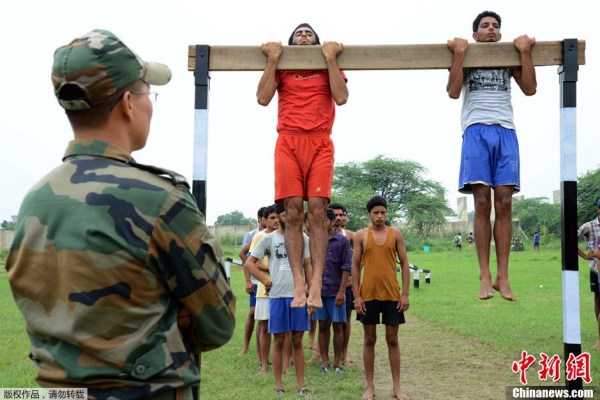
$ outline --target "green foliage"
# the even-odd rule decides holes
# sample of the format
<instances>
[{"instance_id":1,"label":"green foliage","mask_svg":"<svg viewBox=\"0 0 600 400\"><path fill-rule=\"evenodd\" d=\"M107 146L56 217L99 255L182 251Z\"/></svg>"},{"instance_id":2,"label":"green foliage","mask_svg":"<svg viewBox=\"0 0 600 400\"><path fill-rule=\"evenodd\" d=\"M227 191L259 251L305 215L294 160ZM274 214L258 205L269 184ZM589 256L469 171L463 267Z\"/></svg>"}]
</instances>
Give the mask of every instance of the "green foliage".
<instances>
[{"instance_id":1,"label":"green foliage","mask_svg":"<svg viewBox=\"0 0 600 400\"><path fill-rule=\"evenodd\" d=\"M579 178L577 188L577 212L578 226L597 217L597 203L600 196L600 168L590 171Z\"/></svg>"},{"instance_id":2,"label":"green foliage","mask_svg":"<svg viewBox=\"0 0 600 400\"><path fill-rule=\"evenodd\" d=\"M255 219L250 217L246 218L241 212L236 210L230 213L223 215L217 217L217 221L213 224L216 226L227 226L248 225L253 225L257 222Z\"/></svg>"},{"instance_id":3,"label":"green foliage","mask_svg":"<svg viewBox=\"0 0 600 400\"><path fill-rule=\"evenodd\" d=\"M420 195L412 198L407 205L407 219L409 222L409 228L418 235L426 238L433 233L441 233L446 223L445 214L439 210L445 210L447 214L453 213L447 206L445 200L439 198L426 195Z\"/></svg>"},{"instance_id":4,"label":"green foliage","mask_svg":"<svg viewBox=\"0 0 600 400\"><path fill-rule=\"evenodd\" d=\"M518 219L519 225L528 237L532 237L536 232L547 238L548 234L560 236L560 204L550 204L547 198L541 197L534 197L513 202L513 218Z\"/></svg>"},{"instance_id":5,"label":"green foliage","mask_svg":"<svg viewBox=\"0 0 600 400\"><path fill-rule=\"evenodd\" d=\"M6 220L3 220L0 224L0 229L9 230L14 230L16 225L14 222L10 222Z\"/></svg>"},{"instance_id":6,"label":"green foliage","mask_svg":"<svg viewBox=\"0 0 600 400\"><path fill-rule=\"evenodd\" d=\"M415 227L415 231L422 235L427 236L439 227L445 224L445 216L454 214L443 197L444 189L440 183L425 178L426 169L417 162L389 158L379 155L373 159L362 163L353 162L336 166L332 192L332 201L339 202L347 207L350 218L347 228L355 230L365 227L369 222L365 207L368 200L375 195L382 195L388 202L387 214L390 221L396 221L406 218Z\"/></svg>"}]
</instances>

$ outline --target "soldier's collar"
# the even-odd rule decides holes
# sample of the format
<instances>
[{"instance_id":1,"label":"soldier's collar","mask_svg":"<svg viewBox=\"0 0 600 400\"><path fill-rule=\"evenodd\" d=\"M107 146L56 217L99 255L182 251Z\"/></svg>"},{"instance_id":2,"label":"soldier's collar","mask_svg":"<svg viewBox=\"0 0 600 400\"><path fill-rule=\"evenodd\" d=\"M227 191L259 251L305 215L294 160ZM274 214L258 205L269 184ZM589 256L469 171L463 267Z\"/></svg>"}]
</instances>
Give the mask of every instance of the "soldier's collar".
<instances>
[{"instance_id":1,"label":"soldier's collar","mask_svg":"<svg viewBox=\"0 0 600 400\"><path fill-rule=\"evenodd\" d=\"M98 156L109 158L125 162L127 163L133 160L133 159L130 153L123 149L104 141L89 139L75 139L70 141L64 154L63 161L70 157L83 155Z\"/></svg>"}]
</instances>

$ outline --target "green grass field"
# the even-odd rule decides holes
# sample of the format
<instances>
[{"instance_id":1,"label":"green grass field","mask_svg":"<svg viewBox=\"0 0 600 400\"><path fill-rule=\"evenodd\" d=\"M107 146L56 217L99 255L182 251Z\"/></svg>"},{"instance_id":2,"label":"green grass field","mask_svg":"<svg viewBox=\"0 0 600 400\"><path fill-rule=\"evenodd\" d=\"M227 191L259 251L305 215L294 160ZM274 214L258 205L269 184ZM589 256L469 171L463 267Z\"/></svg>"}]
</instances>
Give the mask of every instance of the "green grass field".
<instances>
[{"instance_id":1,"label":"green grass field","mask_svg":"<svg viewBox=\"0 0 600 400\"><path fill-rule=\"evenodd\" d=\"M475 249L464 246L462 252L453 251L408 252L409 261L420 268L431 270L431 283L426 285L423 274L419 290L413 289L411 280L410 307L408 314L426 323L426 335L431 342L450 334L460 337L468 350L470 342L483 345L486 350L477 356L484 360L488 358L506 358L517 361L522 351L526 351L538 360L542 352L551 357L556 353L564 363L561 265L560 248L543 248L539 253L529 250L511 253L510 274L513 291L519 298L519 302L507 302L498 297L485 301L478 300L478 270ZM256 372L254 337L248 355L237 356L242 344L243 326L247 315L248 298L243 289L243 274L240 268L234 266L231 272L231 285L238 299L236 332L232 341L222 348L202 355L202 398L213 399L273 398L273 373L261 375ZM3 311L3 321L0 325L0 387L35 387L34 370L28 358L28 341L21 317L12 298L3 265L0 269L0 305ZM317 364L307 364L306 379L310 387L317 390L320 398L359 398L365 385L360 359L342 377L319 375ZM589 290L589 276L587 262L580 262L580 287L582 351L591 354L592 387L600 377L600 353L593 348L598 328L593 313L593 297ZM295 382L293 372L285 375L285 387L293 389ZM496 383L502 386L515 386L519 384L516 375L508 375L515 379ZM358 338L350 344L357 347L354 354L360 354L361 343ZM536 381L535 365L528 374L530 381ZM237 248L226 248L229 255L236 259ZM435 353L443 361L445 349L440 347ZM419 342L419 332L412 332L411 342ZM418 369L425 366L411 364L409 368ZM403 357L403 367L412 361ZM312 351L308 350L305 357L312 355ZM564 367L561 380L564 385ZM533 384L550 384L538 381Z\"/></svg>"}]
</instances>

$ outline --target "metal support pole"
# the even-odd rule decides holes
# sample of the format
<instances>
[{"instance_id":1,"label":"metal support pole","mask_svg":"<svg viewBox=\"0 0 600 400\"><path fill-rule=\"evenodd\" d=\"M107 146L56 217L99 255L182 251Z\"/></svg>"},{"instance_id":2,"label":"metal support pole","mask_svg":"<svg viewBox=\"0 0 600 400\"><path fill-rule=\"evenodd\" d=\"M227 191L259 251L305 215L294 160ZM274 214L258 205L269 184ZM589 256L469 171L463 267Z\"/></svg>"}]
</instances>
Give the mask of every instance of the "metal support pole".
<instances>
[{"instance_id":1,"label":"metal support pole","mask_svg":"<svg viewBox=\"0 0 600 400\"><path fill-rule=\"evenodd\" d=\"M577 243L577 190L576 127L576 86L578 75L578 51L576 39L564 39L563 44L563 64L558 69L560 88L560 145L561 167L561 232L563 323L565 375L567 371L567 361L571 354L576 357L581 354L581 336L579 282ZM567 389L582 389L583 383L581 377L574 380L565 379Z\"/></svg>"},{"instance_id":2,"label":"metal support pole","mask_svg":"<svg viewBox=\"0 0 600 400\"><path fill-rule=\"evenodd\" d=\"M208 97L210 76L209 71L209 51L210 49L208 45L196 45L196 64L194 72L195 80L195 104L194 127L193 177L192 192L199 210L204 214L206 220L206 205L207 147L208 119ZM199 385L192 388L194 399L200 399L200 388ZM199 373L201 372L201 353L196 354Z\"/></svg>"},{"instance_id":3,"label":"metal support pole","mask_svg":"<svg viewBox=\"0 0 600 400\"><path fill-rule=\"evenodd\" d=\"M194 72L195 80L195 108L194 131L193 179L192 192L196 200L198 207L203 214L206 215L206 187L207 165L207 147L208 125L208 98L210 77L209 66L209 59L210 49L208 45L196 45L196 63Z\"/></svg>"}]
</instances>

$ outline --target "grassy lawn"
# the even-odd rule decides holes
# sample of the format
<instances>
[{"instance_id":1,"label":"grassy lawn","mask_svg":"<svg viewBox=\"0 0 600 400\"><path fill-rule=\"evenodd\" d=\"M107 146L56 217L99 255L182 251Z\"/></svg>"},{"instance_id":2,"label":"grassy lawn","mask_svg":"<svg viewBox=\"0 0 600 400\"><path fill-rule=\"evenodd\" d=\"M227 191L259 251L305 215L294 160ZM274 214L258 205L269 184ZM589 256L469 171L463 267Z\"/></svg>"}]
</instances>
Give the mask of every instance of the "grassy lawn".
<instances>
[{"instance_id":1,"label":"grassy lawn","mask_svg":"<svg viewBox=\"0 0 600 400\"><path fill-rule=\"evenodd\" d=\"M434 347L438 360L419 360L417 364L407 356L403 358L403 369L424 370L432 365L448 362L454 367L473 364L469 350L477 344L477 357L482 364L488 359L518 360L523 350L536 357L536 364L526 372L531 385L551 384L538 379L540 352L551 356L557 354L562 361L560 382L564 383L564 370L562 290L560 248L543 248L539 253L529 250L511 253L510 275L513 291L519 298L519 302L506 302L498 296L486 301L478 300L478 267L474 248L464 247L461 253L454 250L437 251L433 247L431 252L413 251L408 252L409 261L423 269L431 269L431 284L425 284L423 274L419 290L411 289L407 328L412 318L417 319L422 332L404 330L404 335L410 332L409 343L403 336L404 346L426 345ZM254 337L248 355L238 356L242 342L243 328L248 308L248 298L243 289L243 272L234 266L231 273L231 284L238 299L236 332L231 342L222 348L202 355L202 398L215 399L273 398L273 373L261 375L256 372ZM17 310L8 286L3 264L0 268L0 305L3 311L3 322L0 326L0 387L35 387L34 369L28 359L28 342L21 317ZM317 398L358 399L364 387L360 355L360 326L353 330L353 353L357 362L343 376L319 375L317 363L307 364L306 380ZM591 354L592 387L600 377L600 353L592 348L598 331L593 312L593 297L589 290L589 276L587 263L580 262L580 284L582 351ZM502 387L519 385L517 374L510 373L511 362L502 362L502 379L494 384ZM458 338L459 346L464 346L465 360L457 360L455 349L446 349L443 344L447 335ZM295 383L294 373L285 374L285 386L293 390ZM228 254L237 259L238 248L227 248ZM312 351L306 350L306 357L312 356ZM418 372L412 379L419 380ZM385 358L385 353L377 356Z\"/></svg>"}]
</instances>

